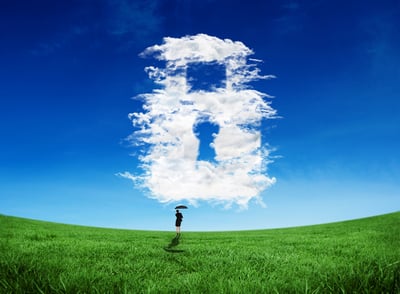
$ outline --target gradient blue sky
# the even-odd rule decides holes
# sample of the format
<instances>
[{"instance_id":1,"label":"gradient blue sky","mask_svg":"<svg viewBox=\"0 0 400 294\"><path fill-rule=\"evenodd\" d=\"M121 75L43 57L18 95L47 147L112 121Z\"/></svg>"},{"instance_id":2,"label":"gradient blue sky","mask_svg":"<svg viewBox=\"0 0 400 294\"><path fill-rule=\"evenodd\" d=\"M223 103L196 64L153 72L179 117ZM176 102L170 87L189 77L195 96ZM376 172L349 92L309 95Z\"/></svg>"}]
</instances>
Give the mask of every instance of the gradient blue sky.
<instances>
[{"instance_id":1,"label":"gradient blue sky","mask_svg":"<svg viewBox=\"0 0 400 294\"><path fill-rule=\"evenodd\" d=\"M253 57L264 61L260 66L262 73L277 75L276 79L253 83L254 88L274 96L272 105L282 118L266 121L262 129L263 138L275 149L275 162L269 165L268 174L277 178L277 183L262 194L266 209L252 202L247 210L227 209L204 202L184 212L185 218L181 230L237 230L295 226L344 220L398 211L400 205L400 2L394 1L180 1L83 0L79 1L2 1L0 13L0 98L0 213L4 214L72 224L133 229L174 230L174 204L161 204L149 198L128 180L114 175L126 171L136 172L138 159L129 155L138 152L124 139L134 131L127 114L141 109L141 103L130 98L141 93L150 92L154 86L143 69L154 62L151 58L143 59L137 55L147 47L162 43L163 36L179 37L201 33L242 42L256 52Z\"/></svg>"}]
</instances>

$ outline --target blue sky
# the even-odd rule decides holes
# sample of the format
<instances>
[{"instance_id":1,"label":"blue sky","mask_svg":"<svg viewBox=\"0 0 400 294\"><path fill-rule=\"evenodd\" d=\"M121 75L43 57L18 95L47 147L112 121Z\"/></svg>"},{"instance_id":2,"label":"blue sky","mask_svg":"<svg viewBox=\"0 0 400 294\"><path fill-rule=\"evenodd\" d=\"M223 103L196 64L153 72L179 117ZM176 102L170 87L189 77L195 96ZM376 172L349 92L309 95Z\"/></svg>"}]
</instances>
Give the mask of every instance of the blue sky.
<instances>
[{"instance_id":1,"label":"blue sky","mask_svg":"<svg viewBox=\"0 0 400 294\"><path fill-rule=\"evenodd\" d=\"M253 82L254 89L273 95L272 106L282 118L264 121L261 128L263 141L274 148L275 161L268 166L268 175L276 178L276 184L261 193L266 208L251 200L246 210L235 207L229 209L203 201L186 211L182 230L220 230L253 229L304 225L350 219L397 211L400 207L400 31L400 4L395 1L122 1L94 1L15 1L3 4L0 13L1 46L0 51L1 106L0 111L0 213L4 214L74 224L135 229L174 230L174 203L161 204L130 181L115 175L121 172L139 173L138 150L125 139L135 130L127 114L141 110L141 101L130 99L142 93L150 93L155 86L144 71L144 67L157 64L153 57L142 58L138 55L151 45L162 44L164 37L178 38L200 33L241 42L254 51L252 57L264 61L258 65L262 74L273 74L278 78Z\"/></svg>"}]
</instances>

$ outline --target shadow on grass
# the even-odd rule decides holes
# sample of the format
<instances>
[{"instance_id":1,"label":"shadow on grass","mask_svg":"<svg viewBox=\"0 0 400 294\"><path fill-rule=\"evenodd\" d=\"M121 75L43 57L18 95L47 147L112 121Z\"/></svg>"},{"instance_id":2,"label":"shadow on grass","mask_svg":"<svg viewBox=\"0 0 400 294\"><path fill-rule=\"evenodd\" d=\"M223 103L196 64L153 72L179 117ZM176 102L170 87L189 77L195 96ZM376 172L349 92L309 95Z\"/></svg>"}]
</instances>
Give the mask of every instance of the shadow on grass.
<instances>
[{"instance_id":1,"label":"shadow on grass","mask_svg":"<svg viewBox=\"0 0 400 294\"><path fill-rule=\"evenodd\" d=\"M164 246L164 250L171 253L180 253L185 251L183 250L182 250L174 248L174 247L178 246L180 242L179 243L180 237L180 233L178 236L177 234L165 248Z\"/></svg>"}]
</instances>

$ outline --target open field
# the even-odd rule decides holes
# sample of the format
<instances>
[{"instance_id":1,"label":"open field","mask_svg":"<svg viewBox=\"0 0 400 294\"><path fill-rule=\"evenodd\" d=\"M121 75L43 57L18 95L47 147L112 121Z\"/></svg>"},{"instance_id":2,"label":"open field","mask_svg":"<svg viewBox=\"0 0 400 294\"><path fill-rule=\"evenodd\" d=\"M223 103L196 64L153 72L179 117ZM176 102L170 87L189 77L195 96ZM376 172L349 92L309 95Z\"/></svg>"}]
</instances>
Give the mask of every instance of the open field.
<instances>
[{"instance_id":1,"label":"open field","mask_svg":"<svg viewBox=\"0 0 400 294\"><path fill-rule=\"evenodd\" d=\"M175 233L167 232L103 229L50 223L0 215L0 293L288 293L400 293L400 212L357 220L314 226L282 229L229 232L184 232L180 239L173 240Z\"/></svg>"}]
</instances>

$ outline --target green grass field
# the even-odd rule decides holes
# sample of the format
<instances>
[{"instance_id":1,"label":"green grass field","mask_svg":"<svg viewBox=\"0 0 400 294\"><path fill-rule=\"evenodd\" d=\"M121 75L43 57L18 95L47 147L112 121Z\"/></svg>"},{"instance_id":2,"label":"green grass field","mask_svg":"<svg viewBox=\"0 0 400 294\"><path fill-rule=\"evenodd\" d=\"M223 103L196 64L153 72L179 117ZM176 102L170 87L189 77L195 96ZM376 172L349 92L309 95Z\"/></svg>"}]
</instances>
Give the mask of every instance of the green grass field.
<instances>
[{"instance_id":1,"label":"green grass field","mask_svg":"<svg viewBox=\"0 0 400 294\"><path fill-rule=\"evenodd\" d=\"M352 221L321 225L283 229L228 232L184 232L179 240L173 240L175 233L171 232L143 231L106 229L57 224L5 216L0 216L0 293L7 293L400 293L400 212Z\"/></svg>"}]
</instances>

